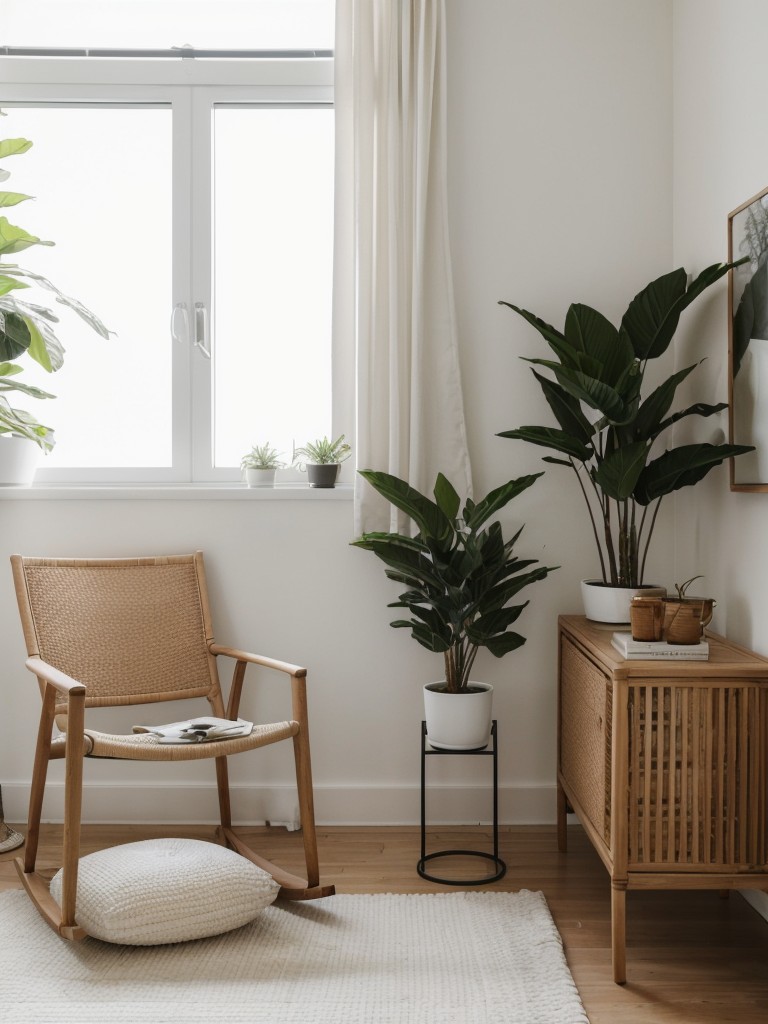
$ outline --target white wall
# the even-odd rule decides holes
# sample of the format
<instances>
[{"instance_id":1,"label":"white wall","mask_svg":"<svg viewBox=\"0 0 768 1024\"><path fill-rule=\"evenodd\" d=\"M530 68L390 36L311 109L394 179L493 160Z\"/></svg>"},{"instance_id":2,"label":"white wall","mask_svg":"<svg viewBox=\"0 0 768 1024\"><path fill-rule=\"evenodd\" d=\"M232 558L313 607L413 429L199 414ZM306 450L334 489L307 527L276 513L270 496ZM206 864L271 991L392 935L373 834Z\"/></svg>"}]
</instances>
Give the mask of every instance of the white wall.
<instances>
[{"instance_id":1,"label":"white wall","mask_svg":"<svg viewBox=\"0 0 768 1024\"><path fill-rule=\"evenodd\" d=\"M674 0L674 262L694 271L727 256L727 214L768 184L768 135L764 128L763 98L768 94L768 66L761 55L762 43L768 36L768 6L760 0ZM731 493L724 473L705 481L693 492L679 492L676 509L676 575L681 579L701 572L705 577L704 586L719 602L714 626L731 638L764 655L768 654L765 611L768 594L768 532L766 528L768 494ZM727 304L723 288L681 335L676 358L681 366L705 356L708 360L696 376L707 392L706 397L697 384L697 399L727 401ZM768 917L768 897L757 893L751 899Z\"/></svg>"},{"instance_id":2,"label":"white wall","mask_svg":"<svg viewBox=\"0 0 768 1024\"><path fill-rule=\"evenodd\" d=\"M639 288L671 265L671 0L448 0L451 219L463 375L476 489L483 492L508 478L544 468L537 450L495 437L496 432L545 417L544 403L519 355L543 354L536 334L497 301L511 300L558 324L571 300L591 303L616 320ZM418 818L420 685L441 675L441 662L390 626L387 604L398 593L371 554L350 548L352 513L349 501L200 500L3 500L3 553L107 556L205 550L219 639L308 665L317 810L320 822L416 822ZM555 467L512 507L503 520L510 527L527 522L519 551L563 568L531 591L532 603L519 622L528 645L502 661L480 656L475 675L495 684L500 736L501 815L504 821L554 821L556 614L579 609L578 579L596 572L588 526L574 482ZM8 569L0 571L0 638L4 654L3 713L0 717L0 775L8 820L24 820L38 699L34 680L22 667L24 651ZM125 765L87 765L85 816L91 820L164 819L158 800L171 785L176 820L213 819L212 778L205 765L194 765L191 786L173 766L140 766L144 792L134 796ZM270 750L237 765L235 815L241 820L290 820L295 815L288 751ZM450 820L488 819L487 761L456 758L430 764L431 779L442 787L433 793L429 816ZM672 537L668 522L661 525L653 565L660 577L671 560ZM278 715L278 682L268 690L266 711ZM123 727L134 723L137 713L127 708L117 715ZM247 697L242 713L257 717L261 710ZM54 798L45 813L61 815Z\"/></svg>"}]
</instances>

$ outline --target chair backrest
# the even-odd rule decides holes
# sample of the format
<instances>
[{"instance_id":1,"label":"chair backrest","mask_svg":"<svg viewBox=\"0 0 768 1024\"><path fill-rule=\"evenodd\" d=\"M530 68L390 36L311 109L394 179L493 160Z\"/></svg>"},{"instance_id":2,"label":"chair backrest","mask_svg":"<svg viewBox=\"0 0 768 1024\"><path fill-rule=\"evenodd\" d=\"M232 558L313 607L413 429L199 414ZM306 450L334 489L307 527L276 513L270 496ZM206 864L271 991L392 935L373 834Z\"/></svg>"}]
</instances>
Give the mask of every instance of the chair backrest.
<instances>
[{"instance_id":1,"label":"chair backrest","mask_svg":"<svg viewBox=\"0 0 768 1024\"><path fill-rule=\"evenodd\" d=\"M87 686L86 706L113 706L203 696L213 699L221 695L214 657L209 654L207 642L213 640L202 556L200 552L191 555L129 559L76 559L11 557L15 586L28 654L39 657Z\"/></svg>"}]
</instances>

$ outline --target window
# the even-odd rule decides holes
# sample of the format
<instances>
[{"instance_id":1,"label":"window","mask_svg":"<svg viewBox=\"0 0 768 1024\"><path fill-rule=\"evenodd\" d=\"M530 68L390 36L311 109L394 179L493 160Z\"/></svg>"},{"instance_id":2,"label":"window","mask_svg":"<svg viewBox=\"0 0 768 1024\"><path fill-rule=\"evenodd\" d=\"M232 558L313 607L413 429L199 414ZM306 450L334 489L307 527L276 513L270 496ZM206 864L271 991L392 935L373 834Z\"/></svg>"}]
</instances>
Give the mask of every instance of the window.
<instances>
[{"instance_id":1,"label":"window","mask_svg":"<svg viewBox=\"0 0 768 1024\"><path fill-rule=\"evenodd\" d=\"M289 458L292 445L325 434L350 432L351 396L335 392L331 332L334 136L331 57L293 54L263 59L2 57L2 137L24 136L34 141L33 149L5 164L13 176L8 186L37 196L9 218L58 245L25 253L26 263L90 306L116 335L104 342L71 317L59 332L67 350L63 368L54 377L29 369L24 378L58 395L55 403L34 403L36 416L56 429L57 445L38 474L40 481L108 481L208 482L240 479L239 458L255 443L268 441ZM27 0L0 16L0 24L17 26L7 45L29 46L24 10L40 6ZM328 0L247 5L263 15L265 8L333 10ZM152 3L154 31L166 8L181 12L178 3ZM243 4L216 4L217 17L227 5L242 12ZM102 36L98 45L116 45L117 40ZM208 4L184 4L195 14Z\"/></svg>"}]
</instances>

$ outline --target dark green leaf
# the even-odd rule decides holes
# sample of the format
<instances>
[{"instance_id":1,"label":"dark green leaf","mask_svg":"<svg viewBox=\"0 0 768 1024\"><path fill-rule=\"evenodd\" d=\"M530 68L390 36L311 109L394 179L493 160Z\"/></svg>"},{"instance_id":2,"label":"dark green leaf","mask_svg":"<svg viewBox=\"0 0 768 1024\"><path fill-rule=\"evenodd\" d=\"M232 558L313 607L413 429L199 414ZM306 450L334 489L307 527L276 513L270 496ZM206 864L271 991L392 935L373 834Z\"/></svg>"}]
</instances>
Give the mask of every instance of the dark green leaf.
<instances>
[{"instance_id":1,"label":"dark green leaf","mask_svg":"<svg viewBox=\"0 0 768 1024\"><path fill-rule=\"evenodd\" d=\"M440 540L446 540L452 533L452 523L439 507L407 483L388 473L368 470L358 470L359 474L379 493L413 520L422 535Z\"/></svg>"},{"instance_id":2,"label":"dark green leaf","mask_svg":"<svg viewBox=\"0 0 768 1024\"><path fill-rule=\"evenodd\" d=\"M620 447L609 454L601 461L594 474L594 480L608 496L616 500L625 500L631 496L640 475L645 465L649 450L648 443L641 441Z\"/></svg>"},{"instance_id":3,"label":"dark green leaf","mask_svg":"<svg viewBox=\"0 0 768 1024\"><path fill-rule=\"evenodd\" d=\"M516 621L529 602L527 600L524 604L498 609L477 618L467 630L467 636L473 643L481 645L487 638L506 631L510 625Z\"/></svg>"},{"instance_id":4,"label":"dark green leaf","mask_svg":"<svg viewBox=\"0 0 768 1024\"><path fill-rule=\"evenodd\" d=\"M434 491L435 498L438 506L448 519L453 520L457 517L460 504L460 497L453 486L442 473L438 473Z\"/></svg>"},{"instance_id":5,"label":"dark green leaf","mask_svg":"<svg viewBox=\"0 0 768 1024\"><path fill-rule=\"evenodd\" d=\"M500 658L508 653L521 647L526 642L526 638L514 632L509 632L497 637L486 640L483 646L495 657Z\"/></svg>"},{"instance_id":6,"label":"dark green leaf","mask_svg":"<svg viewBox=\"0 0 768 1024\"><path fill-rule=\"evenodd\" d=\"M516 312L540 333L550 346L566 364L573 365L574 354L572 348L567 345L563 334L551 325L542 320L530 312L505 301L501 300L498 304L506 306Z\"/></svg>"},{"instance_id":7,"label":"dark green leaf","mask_svg":"<svg viewBox=\"0 0 768 1024\"><path fill-rule=\"evenodd\" d=\"M515 497L535 483L542 473L537 473L511 480L492 491L475 506L465 524L473 530L478 530L491 516L504 507Z\"/></svg>"},{"instance_id":8,"label":"dark green leaf","mask_svg":"<svg viewBox=\"0 0 768 1024\"><path fill-rule=\"evenodd\" d=\"M593 433L593 427L581 411L580 403L557 383L549 380L533 369L534 375L541 387L544 395L558 422L563 431L582 442L586 447L589 443Z\"/></svg>"},{"instance_id":9,"label":"dark green leaf","mask_svg":"<svg viewBox=\"0 0 768 1024\"><path fill-rule=\"evenodd\" d=\"M446 643L444 639L430 630L425 624L409 622L399 620L391 623L392 627L399 628L406 627L411 628L413 638L423 646L434 653L440 653L449 649L450 644Z\"/></svg>"},{"instance_id":10,"label":"dark green leaf","mask_svg":"<svg viewBox=\"0 0 768 1024\"><path fill-rule=\"evenodd\" d=\"M621 325L629 337L636 355L642 360L658 356L666 350L676 330L686 290L687 275L683 267L653 280L633 298L622 320Z\"/></svg>"},{"instance_id":11,"label":"dark green leaf","mask_svg":"<svg viewBox=\"0 0 768 1024\"><path fill-rule=\"evenodd\" d=\"M491 588L489 592L483 596L479 608L483 615L503 607L513 597L523 589L534 582L544 579L553 567L541 566L521 576L507 580Z\"/></svg>"},{"instance_id":12,"label":"dark green leaf","mask_svg":"<svg viewBox=\"0 0 768 1024\"><path fill-rule=\"evenodd\" d=\"M710 470L728 458L738 456L754 449L748 446L725 444L719 445L693 444L679 447L666 452L648 464L638 480L634 495L639 504L646 505L656 499L683 487L695 484L708 474Z\"/></svg>"},{"instance_id":13,"label":"dark green leaf","mask_svg":"<svg viewBox=\"0 0 768 1024\"><path fill-rule=\"evenodd\" d=\"M666 381L652 392L650 396L641 404L633 428L633 433L636 440L652 440L661 432L660 426L672 403L677 388L682 381L695 369L698 364L694 364L674 374Z\"/></svg>"},{"instance_id":14,"label":"dark green leaf","mask_svg":"<svg viewBox=\"0 0 768 1024\"><path fill-rule=\"evenodd\" d=\"M573 347L579 349L592 360L592 375L604 383L615 387L622 375L634 362L635 356L628 338L624 335L620 335L615 326L602 314L590 307L582 304L572 304L567 312L565 326L565 338ZM582 363L580 367L588 373L587 365Z\"/></svg>"},{"instance_id":15,"label":"dark green leaf","mask_svg":"<svg viewBox=\"0 0 768 1024\"><path fill-rule=\"evenodd\" d=\"M670 426L682 419L688 416L695 415L706 417L722 412L728 408L728 403L707 404L705 403L696 403L686 409L678 412L669 417L659 424L655 437L659 435Z\"/></svg>"},{"instance_id":16,"label":"dark green leaf","mask_svg":"<svg viewBox=\"0 0 768 1024\"><path fill-rule=\"evenodd\" d=\"M685 269L680 268L653 281L637 294L630 304L622 321L622 326L627 332L636 355L642 360L658 357L665 352L670 343L678 325L681 313L705 290L722 278L734 264L715 264L708 267L686 288L687 276Z\"/></svg>"},{"instance_id":17,"label":"dark green leaf","mask_svg":"<svg viewBox=\"0 0 768 1024\"><path fill-rule=\"evenodd\" d=\"M570 456L581 462L586 462L593 456L593 450L565 432L554 428L531 426L524 426L516 429L501 432L496 436L515 439L520 439Z\"/></svg>"},{"instance_id":18,"label":"dark green leaf","mask_svg":"<svg viewBox=\"0 0 768 1024\"><path fill-rule=\"evenodd\" d=\"M613 422L623 422L627 416L627 406L622 395L617 392L614 388L598 379L590 377L583 373L554 365L550 366L562 387L575 398L594 408Z\"/></svg>"},{"instance_id":19,"label":"dark green leaf","mask_svg":"<svg viewBox=\"0 0 768 1024\"><path fill-rule=\"evenodd\" d=\"M3 325L0 329L0 358L4 361L13 360L23 353L28 349L31 339L30 331L24 319L16 313L10 312L5 314Z\"/></svg>"}]
</instances>

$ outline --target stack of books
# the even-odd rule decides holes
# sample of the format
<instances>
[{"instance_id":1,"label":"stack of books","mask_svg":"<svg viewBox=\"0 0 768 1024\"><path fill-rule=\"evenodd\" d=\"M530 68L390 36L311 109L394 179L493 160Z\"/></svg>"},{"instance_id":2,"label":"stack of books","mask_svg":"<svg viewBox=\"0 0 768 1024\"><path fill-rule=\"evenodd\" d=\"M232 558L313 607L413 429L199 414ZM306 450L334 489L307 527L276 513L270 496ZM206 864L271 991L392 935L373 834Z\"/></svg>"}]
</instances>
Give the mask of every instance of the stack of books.
<instances>
[{"instance_id":1,"label":"stack of books","mask_svg":"<svg viewBox=\"0 0 768 1024\"><path fill-rule=\"evenodd\" d=\"M696 644L670 644L664 641L643 641L633 640L630 632L613 632L612 637L612 644L621 653L623 657L629 660L695 660L706 661L709 657L709 645L707 641L703 640Z\"/></svg>"}]
</instances>

